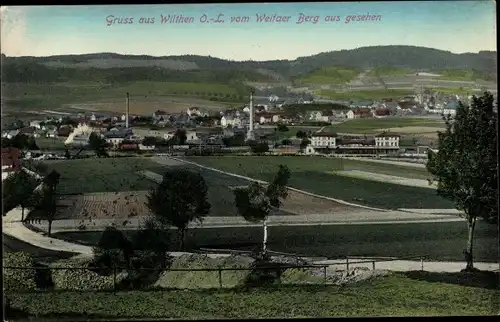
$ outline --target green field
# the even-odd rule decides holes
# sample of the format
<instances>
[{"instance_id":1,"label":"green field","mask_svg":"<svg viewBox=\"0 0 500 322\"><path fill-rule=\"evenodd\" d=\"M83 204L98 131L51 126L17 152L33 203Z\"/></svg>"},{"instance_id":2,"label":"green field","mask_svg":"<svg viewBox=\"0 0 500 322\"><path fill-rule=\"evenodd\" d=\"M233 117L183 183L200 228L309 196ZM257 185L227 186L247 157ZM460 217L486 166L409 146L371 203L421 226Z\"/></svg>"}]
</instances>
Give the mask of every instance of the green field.
<instances>
[{"instance_id":1,"label":"green field","mask_svg":"<svg viewBox=\"0 0 500 322\"><path fill-rule=\"evenodd\" d=\"M189 157L188 159L202 165L216 168L225 171L267 181L271 180L279 164L286 164L292 172L289 186L321 195L339 199L349 202L370 206L390 209L407 208L436 209L449 209L454 208L452 203L436 195L436 191L432 189L406 186L347 177L329 173L333 170L354 170L371 171L379 173L418 179L427 179L428 175L425 169L410 167L371 163L356 161L315 157L240 157L228 156L224 157Z\"/></svg>"},{"instance_id":2,"label":"green field","mask_svg":"<svg viewBox=\"0 0 500 322\"><path fill-rule=\"evenodd\" d=\"M56 151L65 150L66 148L64 142L66 138L47 138L42 136L36 139L36 143L38 147L39 147L41 151Z\"/></svg>"},{"instance_id":3,"label":"green field","mask_svg":"<svg viewBox=\"0 0 500 322\"><path fill-rule=\"evenodd\" d=\"M334 259L349 256L411 257L429 255L431 260L447 261L463 261L463 255L462 250L466 247L467 231L467 226L465 222L429 223L415 223L360 225L295 226L272 226L268 228L268 246L270 250L308 256L328 257ZM240 249L249 250L259 245L262 241L262 227L244 227L242 228L214 228L194 229L187 231L186 246L188 250L195 250L199 248ZM498 234L496 226L479 221L475 234L474 255L477 261L495 262L497 258L498 240ZM53 233L53 237L93 246L97 245L102 232L90 231ZM134 231L126 229L125 234L132 235ZM177 235L172 234L172 239Z\"/></svg>"},{"instance_id":4,"label":"green field","mask_svg":"<svg viewBox=\"0 0 500 322\"><path fill-rule=\"evenodd\" d=\"M348 83L358 76L361 72L361 70L357 68L343 67L327 67L315 71L310 73L305 76L296 79L295 82L298 84L344 84Z\"/></svg>"},{"instance_id":5,"label":"green field","mask_svg":"<svg viewBox=\"0 0 500 322\"><path fill-rule=\"evenodd\" d=\"M63 104L72 104L106 100L115 100L123 97L125 92L129 92L132 99L136 100L146 98L172 96L181 96L202 98L206 99L213 98L213 100L225 102L235 102L240 100L241 89L230 85L207 83L167 82L149 82L141 81L113 85L109 84L96 83L90 84L57 83L53 84L23 84L11 83L2 85L2 89L5 94L3 98L4 102L9 109L14 111L19 108L36 110L38 108L45 108L53 110L57 110L61 108Z\"/></svg>"},{"instance_id":6,"label":"green field","mask_svg":"<svg viewBox=\"0 0 500 322\"><path fill-rule=\"evenodd\" d=\"M414 71L408 68L388 67L376 67L368 72L366 75L369 76L400 76L409 74L414 73Z\"/></svg>"},{"instance_id":7,"label":"green field","mask_svg":"<svg viewBox=\"0 0 500 322\"><path fill-rule=\"evenodd\" d=\"M72 292L21 294L7 294L14 309L22 310L42 321L46 319L98 319L102 320L125 319L213 319L318 317L391 316L425 316L496 315L500 312L496 304L499 294L499 290L458 285L466 278L452 275L415 273L409 274L399 274L370 281L342 287L325 287L321 286L301 287L287 287L241 290L156 291L146 292L136 291L113 293L90 293Z\"/></svg>"},{"instance_id":8,"label":"green field","mask_svg":"<svg viewBox=\"0 0 500 322\"><path fill-rule=\"evenodd\" d=\"M351 101L352 100L377 100L385 98L396 98L414 94L414 91L410 90L395 89L381 90L371 90L355 91L357 90L349 91L345 91L341 92L333 90L320 90L316 91L316 94L325 97L327 97L333 100Z\"/></svg>"},{"instance_id":9,"label":"green field","mask_svg":"<svg viewBox=\"0 0 500 322\"><path fill-rule=\"evenodd\" d=\"M488 81L492 80L492 77L478 70L470 69L437 69L430 72L435 73L441 75L438 79L457 81L467 81L484 80Z\"/></svg>"},{"instance_id":10,"label":"green field","mask_svg":"<svg viewBox=\"0 0 500 322\"><path fill-rule=\"evenodd\" d=\"M87 159L63 160L65 161L47 163L50 169L54 169L61 174L60 183L57 190L61 194L74 194L100 192L106 192L147 190L154 185L151 181L140 176L136 172L143 170L148 170L162 174L164 167L156 163L145 158L91 158Z\"/></svg>"},{"instance_id":11,"label":"green field","mask_svg":"<svg viewBox=\"0 0 500 322\"><path fill-rule=\"evenodd\" d=\"M160 174L168 168L146 158L113 158L97 159L91 158L87 159L67 160L56 162L45 162L49 167L58 171L61 175L60 183L58 190L60 194L76 194L100 192L139 191L147 190L155 185L155 181L146 178L137 173L145 169ZM234 194L229 187L247 184L246 180L208 170L204 170L197 167L186 166L201 173L206 181L208 188L208 199L212 207L210 214L214 216L233 216L239 214L234 204Z\"/></svg>"},{"instance_id":12,"label":"green field","mask_svg":"<svg viewBox=\"0 0 500 322\"><path fill-rule=\"evenodd\" d=\"M388 129L400 127L435 127L437 131L444 128L445 126L444 122L437 120L432 120L420 118L409 118L396 117L392 118L383 118L379 119L375 118L355 119L348 120L342 123L336 124L325 128L324 131L341 133L364 134L369 134L380 133L382 129Z\"/></svg>"},{"instance_id":13,"label":"green field","mask_svg":"<svg viewBox=\"0 0 500 322\"><path fill-rule=\"evenodd\" d=\"M446 94L465 95L471 95L477 93L477 91L471 88L457 87L432 87L428 88L425 89L427 89L431 92L436 93Z\"/></svg>"}]
</instances>

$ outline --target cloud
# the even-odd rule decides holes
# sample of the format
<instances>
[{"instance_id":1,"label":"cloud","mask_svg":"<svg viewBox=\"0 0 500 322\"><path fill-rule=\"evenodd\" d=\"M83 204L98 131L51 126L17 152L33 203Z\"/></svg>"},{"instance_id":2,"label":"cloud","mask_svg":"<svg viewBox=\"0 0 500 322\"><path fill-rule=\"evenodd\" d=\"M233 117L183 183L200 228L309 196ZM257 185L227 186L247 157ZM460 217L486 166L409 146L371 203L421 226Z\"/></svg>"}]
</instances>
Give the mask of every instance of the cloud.
<instances>
[{"instance_id":1,"label":"cloud","mask_svg":"<svg viewBox=\"0 0 500 322\"><path fill-rule=\"evenodd\" d=\"M1 52L9 56L16 56L23 55L26 51L28 44L26 30L27 25L26 8L21 7L3 6L0 8L1 30Z\"/></svg>"}]
</instances>

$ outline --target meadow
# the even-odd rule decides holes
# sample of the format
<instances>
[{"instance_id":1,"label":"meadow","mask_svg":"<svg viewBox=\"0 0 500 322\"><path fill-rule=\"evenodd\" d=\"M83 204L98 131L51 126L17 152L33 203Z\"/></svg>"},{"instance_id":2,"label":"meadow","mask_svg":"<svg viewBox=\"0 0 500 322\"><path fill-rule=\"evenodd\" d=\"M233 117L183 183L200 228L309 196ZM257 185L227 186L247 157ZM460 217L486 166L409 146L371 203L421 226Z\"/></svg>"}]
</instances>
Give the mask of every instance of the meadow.
<instances>
[{"instance_id":1,"label":"meadow","mask_svg":"<svg viewBox=\"0 0 500 322\"><path fill-rule=\"evenodd\" d=\"M294 80L296 84L344 84L348 83L360 74L361 70L357 68L343 67L326 67L312 72L302 77L298 78Z\"/></svg>"},{"instance_id":2,"label":"meadow","mask_svg":"<svg viewBox=\"0 0 500 322\"><path fill-rule=\"evenodd\" d=\"M422 179L428 179L429 175L426 170L413 167L398 166L332 158L311 157L274 157L262 156L246 157L226 156L224 157L188 157L189 160L199 164L265 181L270 181L276 172L279 165L284 164L288 166L292 173L289 184L291 187L317 194L367 206L390 209L407 208L436 209L449 209L454 208L451 202L436 195L436 191L432 189L412 187L347 177L334 174L330 171L341 170L354 170L369 171L407 178Z\"/></svg>"},{"instance_id":3,"label":"meadow","mask_svg":"<svg viewBox=\"0 0 500 322\"><path fill-rule=\"evenodd\" d=\"M77 194L97 192L107 192L147 190L154 185L151 181L137 174L138 171L147 169L154 172L162 173L164 168L158 164L145 158L92 158L90 159L82 159L66 160L59 162L52 163L47 162L48 167L57 171L61 174L60 183L58 186L58 193L63 194Z\"/></svg>"},{"instance_id":4,"label":"meadow","mask_svg":"<svg viewBox=\"0 0 500 322\"><path fill-rule=\"evenodd\" d=\"M444 129L445 125L443 121L430 119L405 117L393 117L391 118L367 118L351 119L341 123L329 126L324 129L325 132L350 133L355 134L371 134L380 133L385 130L390 130L398 133L402 133L410 131L413 129L422 128L435 128L436 132L440 130ZM397 128L402 128L399 132Z\"/></svg>"},{"instance_id":5,"label":"meadow","mask_svg":"<svg viewBox=\"0 0 500 322\"><path fill-rule=\"evenodd\" d=\"M365 90L341 91L343 92L332 90L320 90L316 91L316 94L334 100L346 101L357 100L379 100L385 98L394 98L403 97L409 95L414 95L414 90L392 89L385 90L379 89L375 90Z\"/></svg>"},{"instance_id":6,"label":"meadow","mask_svg":"<svg viewBox=\"0 0 500 322\"><path fill-rule=\"evenodd\" d=\"M346 286L303 286L264 288L260 289L156 291L134 291L113 293L93 292L57 292L7 295L13 309L22 310L38 319L66 319L76 320L83 316L86 320L121 319L133 320L144 319L215 319L319 317L418 316L497 315L498 311L495 302L499 295L499 290L459 285L464 278L457 275L454 282L446 282L445 275L433 274L428 275L416 273L417 274L398 274L373 280ZM431 283L433 275L437 281ZM453 280L451 273L447 280Z\"/></svg>"},{"instance_id":7,"label":"meadow","mask_svg":"<svg viewBox=\"0 0 500 322\"><path fill-rule=\"evenodd\" d=\"M463 261L463 255L462 250L466 247L467 226L465 222L427 223L411 223L360 225L278 226L268 227L268 246L269 250L313 257L324 257L332 259L343 258L348 256L385 257L407 257L428 255L430 260L447 261ZM192 229L187 232L186 243L187 251L195 251L201 248L250 250L262 244L262 228L258 227L225 228L202 228ZM496 226L478 221L475 234L474 249L476 261L493 262L497 260L498 239ZM74 232L55 232L52 237L93 246L97 244L101 236L102 231L90 231ZM175 241L176 233L171 234L173 250L177 250ZM136 232L132 230L123 230L129 237Z\"/></svg>"},{"instance_id":8,"label":"meadow","mask_svg":"<svg viewBox=\"0 0 500 322\"><path fill-rule=\"evenodd\" d=\"M372 69L365 75L370 76L403 76L405 75L414 73L414 71L408 68L388 67L377 67Z\"/></svg>"},{"instance_id":9,"label":"meadow","mask_svg":"<svg viewBox=\"0 0 500 322\"><path fill-rule=\"evenodd\" d=\"M68 111L68 105L83 103L91 105L96 109L111 111L123 111L124 107L125 93L129 92L131 99L131 110L138 114L149 114L160 108L163 103L163 109L168 110L169 106L165 103L170 103L172 112L178 112L180 107L182 111L189 107L189 103L204 106L219 106L242 101L244 97L241 97L237 88L222 84L175 82L153 82L139 81L119 84L106 84L97 82L90 84L66 83L44 84L26 84L16 83L2 84L3 96L3 102L6 112L19 114L21 108L26 113L30 111L37 111L43 108L58 111ZM113 105L119 101L118 107L111 106L106 108L107 103ZM193 103L189 101L181 104L185 99L194 99ZM178 97L177 103L172 97Z\"/></svg>"}]
</instances>

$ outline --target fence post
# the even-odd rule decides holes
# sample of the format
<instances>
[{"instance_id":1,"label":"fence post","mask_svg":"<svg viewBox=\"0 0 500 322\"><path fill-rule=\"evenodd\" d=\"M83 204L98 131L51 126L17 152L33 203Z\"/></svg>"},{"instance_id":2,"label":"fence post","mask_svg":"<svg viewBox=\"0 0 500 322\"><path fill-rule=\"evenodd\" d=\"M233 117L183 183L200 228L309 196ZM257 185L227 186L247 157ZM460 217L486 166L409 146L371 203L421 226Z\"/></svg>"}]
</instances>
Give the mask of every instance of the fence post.
<instances>
[{"instance_id":1,"label":"fence post","mask_svg":"<svg viewBox=\"0 0 500 322\"><path fill-rule=\"evenodd\" d=\"M372 269L375 270L375 261L372 261Z\"/></svg>"},{"instance_id":2,"label":"fence post","mask_svg":"<svg viewBox=\"0 0 500 322\"><path fill-rule=\"evenodd\" d=\"M421 271L425 270L424 269L424 261L423 257L419 258L421 259Z\"/></svg>"},{"instance_id":3,"label":"fence post","mask_svg":"<svg viewBox=\"0 0 500 322\"><path fill-rule=\"evenodd\" d=\"M322 268L324 268L324 284L326 287L327 283L327 267L326 265Z\"/></svg>"},{"instance_id":4,"label":"fence post","mask_svg":"<svg viewBox=\"0 0 500 322\"><path fill-rule=\"evenodd\" d=\"M116 284L116 276L117 278L116 274L117 276L116 272L116 268L117 267L113 266L113 292L116 292L117 285Z\"/></svg>"},{"instance_id":5,"label":"fence post","mask_svg":"<svg viewBox=\"0 0 500 322\"><path fill-rule=\"evenodd\" d=\"M219 285L219 286L221 289L223 285L222 282L222 271L219 267L218 271Z\"/></svg>"},{"instance_id":6,"label":"fence post","mask_svg":"<svg viewBox=\"0 0 500 322\"><path fill-rule=\"evenodd\" d=\"M349 259L350 258L346 257L346 270L349 271Z\"/></svg>"}]
</instances>

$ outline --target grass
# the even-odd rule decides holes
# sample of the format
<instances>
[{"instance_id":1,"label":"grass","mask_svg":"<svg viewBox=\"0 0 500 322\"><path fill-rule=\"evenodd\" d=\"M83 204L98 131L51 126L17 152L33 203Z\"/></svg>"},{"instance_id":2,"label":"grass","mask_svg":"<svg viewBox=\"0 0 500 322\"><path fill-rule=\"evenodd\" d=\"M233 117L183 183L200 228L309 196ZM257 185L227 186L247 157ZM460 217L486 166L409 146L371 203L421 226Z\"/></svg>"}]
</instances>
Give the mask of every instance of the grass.
<instances>
[{"instance_id":1,"label":"grass","mask_svg":"<svg viewBox=\"0 0 500 322\"><path fill-rule=\"evenodd\" d=\"M429 255L431 260L446 261L463 261L463 255L462 250L466 247L467 231L466 221L462 222L381 224L373 225L293 226L272 226L268 228L268 245L270 250L309 256L327 257L335 259L350 256L407 257ZM259 245L262 241L262 228L256 227L228 228L213 228L193 229L188 231L186 237L186 246L188 251L204 248L233 249L249 250ZM477 261L497 262L498 239L496 226L479 221L475 233L474 256ZM97 244L102 232L90 231L53 233L53 237L93 246ZM135 233L131 229L123 232L129 236ZM172 239L177 236L172 233ZM171 245L178 245L174 241Z\"/></svg>"},{"instance_id":2,"label":"grass","mask_svg":"<svg viewBox=\"0 0 500 322\"><path fill-rule=\"evenodd\" d=\"M428 88L431 92L436 93L446 94L467 95L473 94L478 92L471 88L455 87L430 87L432 88Z\"/></svg>"},{"instance_id":3,"label":"grass","mask_svg":"<svg viewBox=\"0 0 500 322\"><path fill-rule=\"evenodd\" d=\"M36 139L36 143L38 147L39 147L41 151L58 151L62 150L62 151L66 150L66 147L64 143L65 139L64 137L63 139L57 138L52 138L40 137Z\"/></svg>"},{"instance_id":4,"label":"grass","mask_svg":"<svg viewBox=\"0 0 500 322\"><path fill-rule=\"evenodd\" d=\"M373 207L392 209L405 208L440 209L447 209L454 208L452 203L436 195L435 190L431 189L406 186L347 177L334 174L330 171L339 170L354 170L371 171L384 174L391 174L408 178L425 179L429 177L425 169L409 167L380 164L356 161L315 157L243 157L226 156L222 157L189 157L188 159L203 165L261 180L270 181L273 177L279 164L284 164L288 166L292 173L289 186L324 196Z\"/></svg>"},{"instance_id":5,"label":"grass","mask_svg":"<svg viewBox=\"0 0 500 322\"><path fill-rule=\"evenodd\" d=\"M110 158L96 159L92 158L90 159L84 159L66 160L55 163L47 163L50 169L58 171L61 175L60 183L58 187L59 194L74 194L100 192L132 191L137 190L147 190L154 184L151 182L135 173L141 170L148 170L162 174L164 167L156 163L145 158Z\"/></svg>"},{"instance_id":6,"label":"grass","mask_svg":"<svg viewBox=\"0 0 500 322\"><path fill-rule=\"evenodd\" d=\"M439 79L457 81L474 81L478 79L483 80L493 80L490 76L480 71L472 69L439 69L431 71L432 72L441 75Z\"/></svg>"},{"instance_id":7,"label":"grass","mask_svg":"<svg viewBox=\"0 0 500 322\"><path fill-rule=\"evenodd\" d=\"M375 118L355 119L348 120L344 122L327 127L324 131L343 133L366 134L380 133L384 129L390 129L400 127L435 127L437 131L444 128L444 122L440 121L420 118L405 118L396 117L392 118L383 118L379 119Z\"/></svg>"},{"instance_id":8,"label":"grass","mask_svg":"<svg viewBox=\"0 0 500 322\"><path fill-rule=\"evenodd\" d=\"M303 77L296 79L296 84L344 84L348 83L358 76L361 72L361 70L356 68L342 67L325 67L310 73Z\"/></svg>"},{"instance_id":9,"label":"grass","mask_svg":"<svg viewBox=\"0 0 500 322\"><path fill-rule=\"evenodd\" d=\"M50 84L25 84L11 83L2 85L2 89L6 96L1 99L5 100L5 106L10 109L30 109L35 110L39 108L44 108L54 110L60 110L65 104L86 103L94 101L111 100L121 99L127 91L131 93L131 100L138 101L153 97L161 98L167 96L181 96L205 98L216 97L218 101L231 101L239 96L238 90L228 85L207 83L163 82L133 82L114 85L97 83L84 86L80 84L64 84L60 83Z\"/></svg>"},{"instance_id":10,"label":"grass","mask_svg":"<svg viewBox=\"0 0 500 322\"><path fill-rule=\"evenodd\" d=\"M341 100L345 101L358 100L377 100L385 98L396 98L414 94L414 91L410 90L396 89L390 89L386 90L375 90L353 91L345 91L341 92L333 90L320 90L316 91L316 94L325 97L327 97L333 100Z\"/></svg>"},{"instance_id":11,"label":"grass","mask_svg":"<svg viewBox=\"0 0 500 322\"><path fill-rule=\"evenodd\" d=\"M499 295L499 291L443 283L422 281L397 274L392 276L343 287L287 287L241 290L154 291L150 292L137 291L113 293L89 293L71 292L27 294L8 294L13 309L23 310L38 319L78 318L93 319L174 319L272 318L332 316L400 316L461 315L489 315L498 314L498 307L495 303Z\"/></svg>"},{"instance_id":12,"label":"grass","mask_svg":"<svg viewBox=\"0 0 500 322\"><path fill-rule=\"evenodd\" d=\"M406 68L390 67L376 67L368 72L366 75L369 76L400 76L410 74L415 72L410 69Z\"/></svg>"}]
</instances>

